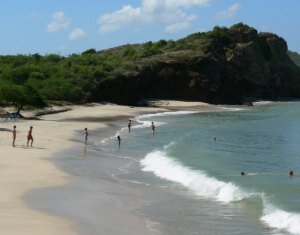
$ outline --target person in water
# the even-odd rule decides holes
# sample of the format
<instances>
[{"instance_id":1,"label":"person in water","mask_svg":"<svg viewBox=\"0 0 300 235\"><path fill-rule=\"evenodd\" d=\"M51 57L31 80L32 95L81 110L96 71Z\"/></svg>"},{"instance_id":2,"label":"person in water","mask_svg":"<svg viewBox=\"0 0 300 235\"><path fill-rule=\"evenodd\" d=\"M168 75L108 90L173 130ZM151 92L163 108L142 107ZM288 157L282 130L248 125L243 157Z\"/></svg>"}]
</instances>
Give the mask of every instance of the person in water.
<instances>
[{"instance_id":1,"label":"person in water","mask_svg":"<svg viewBox=\"0 0 300 235\"><path fill-rule=\"evenodd\" d=\"M85 134L85 144L87 144L88 135L88 131L86 127L84 130Z\"/></svg>"},{"instance_id":2,"label":"person in water","mask_svg":"<svg viewBox=\"0 0 300 235\"><path fill-rule=\"evenodd\" d=\"M27 146L28 146L30 141L31 141L31 145L30 145L32 148L33 140L32 132L33 128L31 125L27 136Z\"/></svg>"},{"instance_id":3,"label":"person in water","mask_svg":"<svg viewBox=\"0 0 300 235\"><path fill-rule=\"evenodd\" d=\"M151 124L151 129L153 133L155 130L155 126L153 121Z\"/></svg>"},{"instance_id":4,"label":"person in water","mask_svg":"<svg viewBox=\"0 0 300 235\"><path fill-rule=\"evenodd\" d=\"M121 140L120 136L118 134L117 138L119 146L120 149Z\"/></svg>"},{"instance_id":5,"label":"person in water","mask_svg":"<svg viewBox=\"0 0 300 235\"><path fill-rule=\"evenodd\" d=\"M129 119L128 124L128 130L130 133L132 124L131 122L131 119Z\"/></svg>"},{"instance_id":6,"label":"person in water","mask_svg":"<svg viewBox=\"0 0 300 235\"><path fill-rule=\"evenodd\" d=\"M12 146L15 147L16 133L16 126L14 126L13 129L12 133L13 137L13 139Z\"/></svg>"},{"instance_id":7,"label":"person in water","mask_svg":"<svg viewBox=\"0 0 300 235\"><path fill-rule=\"evenodd\" d=\"M293 176L294 175L293 171L289 171L289 176Z\"/></svg>"},{"instance_id":8,"label":"person in water","mask_svg":"<svg viewBox=\"0 0 300 235\"><path fill-rule=\"evenodd\" d=\"M243 176L247 175L245 173L245 172L242 171L241 174Z\"/></svg>"}]
</instances>

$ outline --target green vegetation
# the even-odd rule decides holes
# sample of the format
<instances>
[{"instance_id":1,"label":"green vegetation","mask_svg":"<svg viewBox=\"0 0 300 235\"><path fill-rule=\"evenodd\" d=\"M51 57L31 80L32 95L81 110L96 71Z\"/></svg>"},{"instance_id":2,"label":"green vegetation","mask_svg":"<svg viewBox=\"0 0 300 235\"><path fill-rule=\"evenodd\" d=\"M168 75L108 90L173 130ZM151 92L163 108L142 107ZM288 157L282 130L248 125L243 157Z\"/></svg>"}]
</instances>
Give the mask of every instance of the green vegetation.
<instances>
[{"instance_id":1,"label":"green vegetation","mask_svg":"<svg viewBox=\"0 0 300 235\"><path fill-rule=\"evenodd\" d=\"M192 51L204 52L208 50L222 50L233 46L232 40L226 27L215 27L213 30L205 33L195 33L177 41L169 40L160 40L156 42L149 42L141 44L126 45L106 50L98 51L92 48L87 50L80 54L73 54L67 57L51 54L43 56L38 54L26 55L4 56L0 56L0 105L14 104L19 110L24 106L42 107L49 101L62 100L77 103L93 101L99 85L107 79L111 79L120 74L127 74L134 73L146 63L154 63L170 57L175 53L183 55L188 54Z\"/></svg>"},{"instance_id":2,"label":"green vegetation","mask_svg":"<svg viewBox=\"0 0 300 235\"><path fill-rule=\"evenodd\" d=\"M292 61L299 67L300 67L300 54L296 53L297 52L288 51L288 54Z\"/></svg>"},{"instance_id":3,"label":"green vegetation","mask_svg":"<svg viewBox=\"0 0 300 235\"><path fill-rule=\"evenodd\" d=\"M18 114L24 106L25 105L35 107L44 107L47 105L46 104L43 100L38 92L34 89L28 85L23 86L19 85L10 85L2 84L0 87L0 99L10 103L14 105L16 107Z\"/></svg>"}]
</instances>

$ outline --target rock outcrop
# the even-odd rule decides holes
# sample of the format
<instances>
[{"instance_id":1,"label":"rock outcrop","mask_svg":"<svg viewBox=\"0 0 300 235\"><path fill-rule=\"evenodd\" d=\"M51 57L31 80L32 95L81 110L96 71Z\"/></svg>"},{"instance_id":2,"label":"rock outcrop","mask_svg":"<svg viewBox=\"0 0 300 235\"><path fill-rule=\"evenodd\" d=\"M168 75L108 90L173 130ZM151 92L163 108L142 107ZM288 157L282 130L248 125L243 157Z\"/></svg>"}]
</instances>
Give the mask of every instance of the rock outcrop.
<instances>
[{"instance_id":1,"label":"rock outcrop","mask_svg":"<svg viewBox=\"0 0 300 235\"><path fill-rule=\"evenodd\" d=\"M287 54L287 43L283 38L271 33L258 33L256 29L243 24L237 24L228 29L223 27L220 32L227 35L225 39L218 36L209 38L209 44L202 50L184 50L156 55L142 61L137 61L134 69L127 73L121 73L113 76L100 83L96 89L94 100L107 100L123 104L138 104L141 100L150 98L167 99L196 100L214 103L238 104L250 99L276 99L300 97L300 69L290 59Z\"/></svg>"}]
</instances>

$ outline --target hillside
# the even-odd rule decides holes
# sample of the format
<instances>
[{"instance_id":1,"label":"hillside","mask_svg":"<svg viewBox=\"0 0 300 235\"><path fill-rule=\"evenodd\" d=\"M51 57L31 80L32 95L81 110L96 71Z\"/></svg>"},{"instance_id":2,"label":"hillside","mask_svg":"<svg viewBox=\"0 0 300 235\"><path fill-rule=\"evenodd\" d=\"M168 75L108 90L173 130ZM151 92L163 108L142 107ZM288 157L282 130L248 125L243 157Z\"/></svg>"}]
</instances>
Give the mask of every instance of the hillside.
<instances>
[{"instance_id":1,"label":"hillside","mask_svg":"<svg viewBox=\"0 0 300 235\"><path fill-rule=\"evenodd\" d=\"M274 34L268 33L258 33L255 29L241 23L235 25L230 28L216 27L211 31L204 33L195 33L177 41L163 40L141 44L127 45L100 51L91 48L79 55L75 54L65 57L53 54L42 56L38 54L28 55L0 56L0 97L3 104L11 103L21 105L41 106L45 105L45 100L61 100L74 102L105 101L135 105L144 99L157 98L196 100L214 103L240 103L248 99L274 99L294 97L300 97L300 70L291 60L287 53L287 45L284 39Z\"/></svg>"},{"instance_id":2,"label":"hillside","mask_svg":"<svg viewBox=\"0 0 300 235\"><path fill-rule=\"evenodd\" d=\"M288 55L295 64L299 67L300 67L300 54L299 54L296 52L288 51Z\"/></svg>"}]
</instances>

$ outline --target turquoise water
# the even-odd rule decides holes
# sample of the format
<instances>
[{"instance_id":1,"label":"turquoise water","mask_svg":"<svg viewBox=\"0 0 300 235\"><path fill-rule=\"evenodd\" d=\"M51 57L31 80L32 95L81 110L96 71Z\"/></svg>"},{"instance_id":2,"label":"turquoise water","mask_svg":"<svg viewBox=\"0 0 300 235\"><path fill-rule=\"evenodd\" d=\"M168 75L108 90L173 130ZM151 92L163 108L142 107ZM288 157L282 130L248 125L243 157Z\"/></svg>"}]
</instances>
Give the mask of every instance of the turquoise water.
<instances>
[{"instance_id":1,"label":"turquoise water","mask_svg":"<svg viewBox=\"0 0 300 235\"><path fill-rule=\"evenodd\" d=\"M134 127L129 134L126 127L118 133L122 139L120 154L134 156L139 163L138 167L145 173L130 179L153 184L157 183L154 177L160 179L159 184L175 184L184 188L200 202L215 202L219 205L230 207L236 203L242 204L245 209L242 213L248 213L257 221L257 225L253 224L253 234L257 234L254 227L263 225L271 229L267 234L300 234L300 103L267 104L240 108L220 107L219 111L208 113L186 112L177 112L140 116L133 120ZM109 139L102 142L107 146L113 146L115 139ZM156 125L155 133L151 133L149 125L152 120ZM243 234L239 224L232 222L230 226L239 228L239 234ZM287 174L292 169L295 175L291 177ZM245 177L240 175L241 171L246 173ZM180 225L180 215L176 219ZM132 167L131 171L139 172ZM192 222L197 222L197 219L193 218ZM154 176L152 180L146 177ZM222 215L222 209L218 212ZM249 230L251 235L251 226Z\"/></svg>"}]
</instances>

